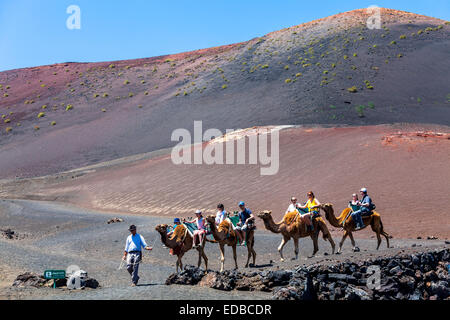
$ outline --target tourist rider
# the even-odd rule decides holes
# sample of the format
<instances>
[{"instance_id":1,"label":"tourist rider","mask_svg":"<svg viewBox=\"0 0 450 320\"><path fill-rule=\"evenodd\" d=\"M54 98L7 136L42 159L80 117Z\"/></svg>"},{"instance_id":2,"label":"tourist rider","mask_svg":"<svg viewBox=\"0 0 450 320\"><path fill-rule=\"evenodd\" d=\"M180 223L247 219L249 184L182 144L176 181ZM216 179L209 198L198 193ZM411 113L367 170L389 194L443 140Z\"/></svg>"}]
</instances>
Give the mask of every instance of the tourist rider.
<instances>
[{"instance_id":1,"label":"tourist rider","mask_svg":"<svg viewBox=\"0 0 450 320\"><path fill-rule=\"evenodd\" d=\"M137 233L137 229L135 225L131 225L129 228L131 235L129 235L126 241L125 249L123 259L125 261L127 261L127 270L132 278L132 286L137 286L139 279L138 273L139 265L142 259L142 253L141 248L144 248L146 250L152 250L152 248L148 246L144 239L141 235Z\"/></svg>"},{"instance_id":2,"label":"tourist rider","mask_svg":"<svg viewBox=\"0 0 450 320\"><path fill-rule=\"evenodd\" d=\"M245 204L242 200L238 205L240 209L239 218L240 221L236 227L236 229L239 239L241 247L246 245L246 239L247 231L249 227L249 223L252 223L255 219L254 215L252 214L251 210L245 207Z\"/></svg>"},{"instance_id":3,"label":"tourist rider","mask_svg":"<svg viewBox=\"0 0 450 320\"><path fill-rule=\"evenodd\" d=\"M186 222L191 223L196 223L197 227L197 230L194 230L193 235L193 247L194 249L198 247L203 245L204 239L204 237L206 233L205 220L203 216L202 215L202 211L197 209L195 213L196 217L194 220L190 221L186 221Z\"/></svg>"},{"instance_id":4,"label":"tourist rider","mask_svg":"<svg viewBox=\"0 0 450 320\"><path fill-rule=\"evenodd\" d=\"M356 211L352 212L352 219L355 221L356 225L355 231L359 230L365 227L362 217L366 215L370 215L370 214L374 207L372 201L372 199L368 196L367 189L368 188L361 188L360 193L362 197L361 201L358 201L357 204L358 205L360 209Z\"/></svg>"},{"instance_id":5,"label":"tourist rider","mask_svg":"<svg viewBox=\"0 0 450 320\"><path fill-rule=\"evenodd\" d=\"M285 213L286 214L292 212L297 212L297 208L300 206L298 202L296 197L292 196L294 197L291 197L291 202L288 208Z\"/></svg>"},{"instance_id":6,"label":"tourist rider","mask_svg":"<svg viewBox=\"0 0 450 320\"><path fill-rule=\"evenodd\" d=\"M174 231L177 227L177 226L181 225L181 220L179 218L175 218L173 224L175 225L173 226L171 231L167 233L168 236L172 235Z\"/></svg>"},{"instance_id":7,"label":"tourist rider","mask_svg":"<svg viewBox=\"0 0 450 320\"><path fill-rule=\"evenodd\" d=\"M304 204L306 205L299 205L298 208L303 209L308 209L308 213L301 214L301 216L302 220L306 223L307 227L308 230L312 231L314 230L312 222L312 219L319 214L321 203L316 198L313 192L311 191L307 193L308 201Z\"/></svg>"},{"instance_id":8,"label":"tourist rider","mask_svg":"<svg viewBox=\"0 0 450 320\"><path fill-rule=\"evenodd\" d=\"M215 222L217 226L226 218L226 212L224 208L224 205L220 203L220 204L217 205L218 212L216 214Z\"/></svg>"}]
</instances>

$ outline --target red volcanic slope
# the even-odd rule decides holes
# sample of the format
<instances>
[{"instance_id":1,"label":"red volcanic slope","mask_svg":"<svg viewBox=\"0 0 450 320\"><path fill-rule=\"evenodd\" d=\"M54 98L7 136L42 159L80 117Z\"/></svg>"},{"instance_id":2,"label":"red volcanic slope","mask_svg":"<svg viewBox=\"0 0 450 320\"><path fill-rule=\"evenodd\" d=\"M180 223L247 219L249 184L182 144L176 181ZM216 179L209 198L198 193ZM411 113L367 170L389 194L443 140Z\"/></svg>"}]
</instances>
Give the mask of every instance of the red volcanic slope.
<instances>
[{"instance_id":1,"label":"red volcanic slope","mask_svg":"<svg viewBox=\"0 0 450 320\"><path fill-rule=\"evenodd\" d=\"M45 185L37 184L37 189L27 191L27 196L34 195L40 197L57 199L96 209L157 215L178 216L192 215L195 209L202 209L207 213L215 213L216 203L223 202L229 211L235 210L238 201L244 200L254 212L266 209L272 210L277 219L281 218L289 203L289 198L295 194L301 201L305 200L307 191L313 190L320 201L333 203L337 212L345 208L353 192L357 192L363 186L367 187L382 216L386 230L394 236L413 238L419 236L436 235L442 238L449 238L450 199L449 192L450 168L448 164L450 157L450 129L446 129L447 135L422 134L417 132L425 128L411 127L372 126L368 127L328 128L293 128L280 131L280 169L277 175L261 177L259 167L254 165L173 165L169 155L125 164L96 169L76 178L67 180L50 178ZM365 236L372 236L371 231L364 231Z\"/></svg>"},{"instance_id":2,"label":"red volcanic slope","mask_svg":"<svg viewBox=\"0 0 450 320\"><path fill-rule=\"evenodd\" d=\"M450 26L441 20L396 10L382 9L383 29L370 31L365 24L370 14L365 10L354 10L272 33L243 43L159 57L126 61L95 63L67 63L0 72L0 179L41 176L131 155L144 153L172 146L170 135L175 128L191 128L194 120L203 120L205 127L223 129L229 128L245 128L257 125L288 125L292 124L367 125L404 122L409 123L427 123L449 125ZM366 106L363 118L357 110L357 106ZM354 86L359 90L352 94L347 89Z\"/></svg>"}]
</instances>

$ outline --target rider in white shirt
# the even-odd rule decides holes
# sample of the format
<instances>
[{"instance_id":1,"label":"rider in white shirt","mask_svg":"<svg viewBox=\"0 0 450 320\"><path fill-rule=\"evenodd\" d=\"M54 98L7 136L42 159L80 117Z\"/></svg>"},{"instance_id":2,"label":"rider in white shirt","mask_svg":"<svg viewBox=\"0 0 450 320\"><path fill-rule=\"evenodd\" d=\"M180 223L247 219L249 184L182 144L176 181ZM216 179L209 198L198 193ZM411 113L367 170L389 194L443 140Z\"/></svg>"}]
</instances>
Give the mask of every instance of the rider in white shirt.
<instances>
[{"instance_id":1,"label":"rider in white shirt","mask_svg":"<svg viewBox=\"0 0 450 320\"><path fill-rule=\"evenodd\" d=\"M218 212L216 213L216 217L215 221L216 225L219 225L226 217L226 211L224 209L224 205L222 204L220 204L216 207L218 208Z\"/></svg>"},{"instance_id":2,"label":"rider in white shirt","mask_svg":"<svg viewBox=\"0 0 450 320\"><path fill-rule=\"evenodd\" d=\"M295 197L291 197L291 202L288 208L285 213L286 214L290 212L295 212L297 209L299 205L297 201L297 198Z\"/></svg>"}]
</instances>

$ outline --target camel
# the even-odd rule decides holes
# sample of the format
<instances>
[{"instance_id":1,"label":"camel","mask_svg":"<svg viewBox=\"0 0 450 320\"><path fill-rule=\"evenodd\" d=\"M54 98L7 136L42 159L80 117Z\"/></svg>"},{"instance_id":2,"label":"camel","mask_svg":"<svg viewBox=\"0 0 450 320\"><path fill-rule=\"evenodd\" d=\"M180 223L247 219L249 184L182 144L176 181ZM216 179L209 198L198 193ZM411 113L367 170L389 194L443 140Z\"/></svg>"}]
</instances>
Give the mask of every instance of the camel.
<instances>
[{"instance_id":1,"label":"camel","mask_svg":"<svg viewBox=\"0 0 450 320\"><path fill-rule=\"evenodd\" d=\"M335 250L335 244L329 231L322 217L318 217L313 220L314 231L307 230L304 222L300 218L300 214L295 214L295 215L288 213L291 217L291 221L287 221L287 216L281 221L279 223L275 223L272 216L272 211L264 211L258 214L258 217L262 219L267 230L276 233L281 233L283 237L282 241L278 248L282 262L285 261L283 254L283 248L290 239L293 238L295 247L295 260L297 260L299 251L298 244L299 238L307 237L309 236L313 241L314 250L311 257L317 253L318 249L318 240L319 232L322 231L324 240L328 240L331 245L333 255Z\"/></svg>"},{"instance_id":2,"label":"camel","mask_svg":"<svg viewBox=\"0 0 450 320\"><path fill-rule=\"evenodd\" d=\"M176 227L173 237L168 237L167 234L168 225L164 224L161 224L155 227L155 229L160 234L162 243L167 247L174 250L173 251L177 256L176 268L176 272L178 272L178 269L183 270L182 258L186 252L192 249L193 245L193 238L185 228ZM203 258L205 265L205 270L208 270L208 259L204 251L204 248L206 241L202 241L204 242L196 249L199 253L198 263L198 267L202 266L201 265L201 258ZM176 234L177 230L180 230L182 234Z\"/></svg>"},{"instance_id":3,"label":"camel","mask_svg":"<svg viewBox=\"0 0 450 320\"><path fill-rule=\"evenodd\" d=\"M349 236L353 247L353 251L359 251L359 249L356 245L352 232L355 231L356 225L352 219L351 215L349 216L351 209L349 208L344 209L338 217L335 216L334 213L333 205L329 203L321 205L323 206L320 208L324 210L326 219L329 221L332 226L341 228L345 231L341 241L340 240L339 248L337 253L340 253L344 242L347 236ZM381 219L380 214L374 211L371 215L363 217L363 221L366 226L370 225L372 229L376 234L378 243L377 244L377 251L379 248L382 240L380 235L382 235L386 238L387 244L387 248L389 248L389 236L383 229L383 225ZM344 219L345 222L343 226ZM345 219L348 216L346 220Z\"/></svg>"},{"instance_id":4,"label":"camel","mask_svg":"<svg viewBox=\"0 0 450 320\"><path fill-rule=\"evenodd\" d=\"M211 215L206 218L206 220L210 227L213 236L216 242L218 242L221 254L221 267L220 271L223 272L224 268L224 264L225 258L224 251L225 245L231 246L233 250L233 255L235 263L235 269L238 269L236 247L238 242L238 238L235 232L232 228L231 222L227 220L222 221L222 222L217 228L215 222L215 216ZM253 265L255 265L256 257L256 253L253 247L254 245L254 230L247 232L247 243L248 257L247 262L245 267L247 268L249 265L250 258L253 257Z\"/></svg>"}]
</instances>

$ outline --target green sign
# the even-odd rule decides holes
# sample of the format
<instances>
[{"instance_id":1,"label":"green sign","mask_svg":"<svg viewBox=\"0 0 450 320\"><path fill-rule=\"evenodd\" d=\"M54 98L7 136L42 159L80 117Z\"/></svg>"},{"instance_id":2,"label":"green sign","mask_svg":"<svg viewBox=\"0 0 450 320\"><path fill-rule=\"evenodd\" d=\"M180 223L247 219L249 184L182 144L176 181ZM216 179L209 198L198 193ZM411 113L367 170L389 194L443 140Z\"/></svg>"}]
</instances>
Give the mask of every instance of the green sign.
<instances>
[{"instance_id":1,"label":"green sign","mask_svg":"<svg viewBox=\"0 0 450 320\"><path fill-rule=\"evenodd\" d=\"M46 270L44 273L44 278L47 279L64 279L66 278L66 274L65 270Z\"/></svg>"},{"instance_id":2,"label":"green sign","mask_svg":"<svg viewBox=\"0 0 450 320\"><path fill-rule=\"evenodd\" d=\"M47 279L53 279L53 288L56 288L56 280L59 279L64 279L66 278L66 274L65 270L46 270L44 273L44 278Z\"/></svg>"}]
</instances>

